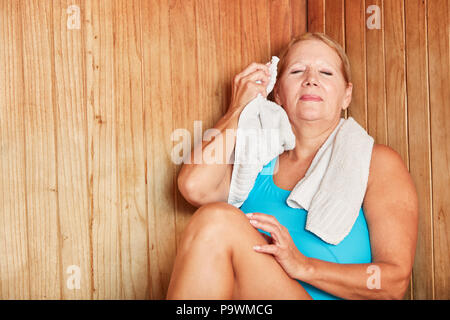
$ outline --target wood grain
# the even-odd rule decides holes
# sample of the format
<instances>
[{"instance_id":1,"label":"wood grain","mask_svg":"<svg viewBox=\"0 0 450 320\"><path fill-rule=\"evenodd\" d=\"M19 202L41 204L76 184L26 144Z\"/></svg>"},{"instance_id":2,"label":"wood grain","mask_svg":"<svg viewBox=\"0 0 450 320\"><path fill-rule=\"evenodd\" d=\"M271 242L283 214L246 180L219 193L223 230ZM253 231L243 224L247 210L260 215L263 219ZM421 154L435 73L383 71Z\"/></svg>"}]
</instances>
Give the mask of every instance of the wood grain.
<instances>
[{"instance_id":1,"label":"wood grain","mask_svg":"<svg viewBox=\"0 0 450 320\"><path fill-rule=\"evenodd\" d=\"M147 281L141 281L148 278L148 243L147 238L148 228L146 200L145 169L146 158L144 138L142 74L143 70L140 25L140 0L118 0L114 2L113 28L115 44L114 49L114 75L116 91L115 96L117 131L115 143L118 151L117 164L118 171L117 176L118 198L120 214L118 217L121 266L122 298L127 299L142 299L146 297Z\"/></svg>"},{"instance_id":2,"label":"wood grain","mask_svg":"<svg viewBox=\"0 0 450 320\"><path fill-rule=\"evenodd\" d=\"M88 188L88 175L87 160L88 156L86 119L87 115L84 82L85 61L84 56L83 37L81 29L68 29L67 24L68 15L56 14L65 12L69 6L74 5L81 7L81 2L62 0L53 2L53 20L54 32L53 36L54 48L54 67L55 125L57 166L58 186L58 196L61 255L61 264L63 272L63 289L62 294L64 299L80 299L84 297L90 297L91 289L91 275L90 268L91 262L89 222L91 213L89 205ZM80 289L74 290L64 282L70 281L69 276L73 274L70 269L71 265L79 268L80 278Z\"/></svg>"},{"instance_id":3,"label":"wood grain","mask_svg":"<svg viewBox=\"0 0 450 320\"><path fill-rule=\"evenodd\" d=\"M25 89L23 75L23 39L20 2L0 1L0 58L3 67L0 77L0 299L30 299L30 277L28 241L27 206L27 199L26 186L27 180L26 171L25 128L26 124L24 118L24 93Z\"/></svg>"},{"instance_id":4,"label":"wood grain","mask_svg":"<svg viewBox=\"0 0 450 320\"><path fill-rule=\"evenodd\" d=\"M293 21L292 17L293 15L290 0L284 0L280 1L274 0L270 0L270 47L272 55L279 55L284 47L289 42L292 37Z\"/></svg>"},{"instance_id":5,"label":"wood grain","mask_svg":"<svg viewBox=\"0 0 450 320\"><path fill-rule=\"evenodd\" d=\"M172 96L170 46L169 3L165 1L154 1L141 0L141 6L143 65L145 128L145 145L147 149L147 171L146 175L148 192L149 256L149 299L161 299L165 297L176 253L176 241L174 193L177 187L174 183L175 179L175 166L171 158L171 150L173 146L171 135L174 129L172 123L173 114L177 111L172 102Z\"/></svg>"},{"instance_id":6,"label":"wood grain","mask_svg":"<svg viewBox=\"0 0 450 320\"><path fill-rule=\"evenodd\" d=\"M431 116L431 144L432 148L431 159L432 166L433 210L433 243L435 298L446 300L450 299L450 273L449 268L450 264L449 227L449 220L450 198L448 194L448 187L450 183L450 127L448 123L450 116L450 80L449 23L449 3L445 0L427 1L428 40L429 74L429 93Z\"/></svg>"},{"instance_id":7,"label":"wood grain","mask_svg":"<svg viewBox=\"0 0 450 320\"><path fill-rule=\"evenodd\" d=\"M366 0L366 8L370 5L377 5L380 9L381 29L366 29L366 61L367 83L367 97L368 133L375 139L375 143L388 144L387 135L387 123L385 73L385 67L384 30L384 18L382 1L378 0ZM369 14L366 14L366 19L368 18Z\"/></svg>"},{"instance_id":8,"label":"wood grain","mask_svg":"<svg viewBox=\"0 0 450 320\"><path fill-rule=\"evenodd\" d=\"M169 11L170 41L170 72L172 87L172 104L177 109L173 114L172 122L174 130L180 129L189 132L186 141L188 145L185 144L184 150L190 151L193 146L197 143L194 133L194 120L204 120L201 115L203 104L201 104L199 96L199 80L196 76L198 68L197 64L201 62L197 60L197 42L195 10L195 6L196 2L191 0L171 0ZM176 238L177 248L179 243L181 234L188 222L190 217L196 209L186 201L179 191L176 182L176 178L181 167L181 164L174 166L174 179L172 183L174 187L175 215ZM173 141L177 144L183 142L183 141ZM197 157L195 161L201 161ZM201 140L201 136L197 139Z\"/></svg>"},{"instance_id":9,"label":"wood grain","mask_svg":"<svg viewBox=\"0 0 450 320\"><path fill-rule=\"evenodd\" d=\"M290 7L291 5L292 24L291 22L292 28L292 37L297 37L308 31L307 30L307 0L291 0Z\"/></svg>"},{"instance_id":10,"label":"wood grain","mask_svg":"<svg viewBox=\"0 0 450 320\"><path fill-rule=\"evenodd\" d=\"M344 0L325 0L325 33L331 37L340 44L345 51L345 21L344 19L345 15L345 11Z\"/></svg>"},{"instance_id":11,"label":"wood grain","mask_svg":"<svg viewBox=\"0 0 450 320\"><path fill-rule=\"evenodd\" d=\"M325 33L325 0L308 0L307 5L307 28L308 32L320 32Z\"/></svg>"},{"instance_id":12,"label":"wood grain","mask_svg":"<svg viewBox=\"0 0 450 320\"><path fill-rule=\"evenodd\" d=\"M351 105L347 108L347 116L353 117L366 131L368 127L367 120L367 87L366 64L366 23L364 2L359 1L345 0L345 45L346 53L350 62L353 88Z\"/></svg>"},{"instance_id":13,"label":"wood grain","mask_svg":"<svg viewBox=\"0 0 450 320\"><path fill-rule=\"evenodd\" d=\"M58 196L59 188L57 176L58 169L56 126L56 121L55 81L53 31L53 9L50 2L44 1L20 1L22 18L23 44L23 67L24 99L23 103L24 111L25 135L25 168L27 180L26 184L28 253L30 280L30 299L62 299L63 283L63 272L61 260L61 245L60 210L58 204Z\"/></svg>"},{"instance_id":14,"label":"wood grain","mask_svg":"<svg viewBox=\"0 0 450 320\"><path fill-rule=\"evenodd\" d=\"M264 63L270 61L271 48L270 47L270 6L268 0L261 1L259 0L240 0L241 18L241 48L242 64L241 71L253 62Z\"/></svg>"},{"instance_id":15,"label":"wood grain","mask_svg":"<svg viewBox=\"0 0 450 320\"><path fill-rule=\"evenodd\" d=\"M222 115L226 112L231 102L232 84L234 76L242 71L243 65L241 53L242 51L242 36L241 32L229 32L234 29L241 30L241 16L240 1L220 1L219 6L220 10L219 22L220 28L221 50L221 73L223 74L222 81L220 84L223 89L222 110Z\"/></svg>"},{"instance_id":16,"label":"wood grain","mask_svg":"<svg viewBox=\"0 0 450 320\"><path fill-rule=\"evenodd\" d=\"M116 102L114 98L115 87L114 76L114 38L113 25L114 3L110 1L105 2L99 0L85 2L85 12L84 33L86 64L86 99L87 113L88 145L89 155L88 159L89 175L89 201L92 214L90 222L91 244L92 299L118 299L122 297L120 245L119 234L119 219L120 209L118 199L118 188L117 184L118 174L117 159L119 151L116 144L117 127Z\"/></svg>"}]
</instances>

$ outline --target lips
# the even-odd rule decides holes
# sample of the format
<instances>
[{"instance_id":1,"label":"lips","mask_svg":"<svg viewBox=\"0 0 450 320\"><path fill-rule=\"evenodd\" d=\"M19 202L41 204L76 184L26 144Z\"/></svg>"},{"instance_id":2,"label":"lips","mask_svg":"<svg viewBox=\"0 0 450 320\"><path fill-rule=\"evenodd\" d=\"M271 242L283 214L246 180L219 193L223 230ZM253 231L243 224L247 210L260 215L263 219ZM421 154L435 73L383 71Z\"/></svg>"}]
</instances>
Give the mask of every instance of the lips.
<instances>
[{"instance_id":1,"label":"lips","mask_svg":"<svg viewBox=\"0 0 450 320\"><path fill-rule=\"evenodd\" d=\"M323 100L320 96L307 94L306 95L302 95L300 98L300 100L305 101L321 101Z\"/></svg>"}]
</instances>

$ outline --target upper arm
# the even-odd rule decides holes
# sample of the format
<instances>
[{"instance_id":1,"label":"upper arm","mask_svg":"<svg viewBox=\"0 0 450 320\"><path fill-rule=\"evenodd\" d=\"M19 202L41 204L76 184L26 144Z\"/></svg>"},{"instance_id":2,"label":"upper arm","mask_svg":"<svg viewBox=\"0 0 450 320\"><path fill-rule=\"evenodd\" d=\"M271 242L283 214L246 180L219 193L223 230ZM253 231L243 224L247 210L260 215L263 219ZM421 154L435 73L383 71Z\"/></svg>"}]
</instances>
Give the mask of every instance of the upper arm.
<instances>
[{"instance_id":1,"label":"upper arm","mask_svg":"<svg viewBox=\"0 0 450 320\"><path fill-rule=\"evenodd\" d=\"M228 164L223 180L221 181L215 189L208 190L201 194L197 194L197 196L192 196L196 192L186 192L182 193L186 200L193 205L197 207L210 203L215 202L227 202L231 183L232 172L233 168L233 164Z\"/></svg>"},{"instance_id":2,"label":"upper arm","mask_svg":"<svg viewBox=\"0 0 450 320\"><path fill-rule=\"evenodd\" d=\"M224 202L227 202L229 194L231 182L232 172L233 168L233 164L229 164L227 167L226 172L223 179L218 186L217 189L212 191L210 195L210 201L207 203L220 201Z\"/></svg>"},{"instance_id":3,"label":"upper arm","mask_svg":"<svg viewBox=\"0 0 450 320\"><path fill-rule=\"evenodd\" d=\"M414 259L417 238L418 216L418 197L412 178L400 155L392 149L383 145L375 144L373 148L368 184L363 206L364 211L369 230L373 262L383 262L398 266L407 276L411 271Z\"/></svg>"}]
</instances>

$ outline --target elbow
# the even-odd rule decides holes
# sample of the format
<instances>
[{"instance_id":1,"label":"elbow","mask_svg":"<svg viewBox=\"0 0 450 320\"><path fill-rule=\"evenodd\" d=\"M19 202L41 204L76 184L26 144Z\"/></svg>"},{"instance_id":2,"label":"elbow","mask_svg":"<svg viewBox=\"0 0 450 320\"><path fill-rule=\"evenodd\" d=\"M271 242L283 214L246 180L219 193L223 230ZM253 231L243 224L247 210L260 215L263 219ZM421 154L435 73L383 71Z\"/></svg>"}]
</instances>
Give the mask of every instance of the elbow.
<instances>
[{"instance_id":1,"label":"elbow","mask_svg":"<svg viewBox=\"0 0 450 320\"><path fill-rule=\"evenodd\" d=\"M405 296L405 294L408 288L410 280L410 276L411 272L407 272L401 271L399 270L391 280L391 284L389 289L385 292L386 294L386 299L391 300L403 300Z\"/></svg>"},{"instance_id":2,"label":"elbow","mask_svg":"<svg viewBox=\"0 0 450 320\"><path fill-rule=\"evenodd\" d=\"M180 174L177 179L177 185L180 192L187 202L196 207L200 207L201 205L201 201L199 201L200 197L198 195L196 191L198 189L192 181L193 180L184 178L184 176Z\"/></svg>"},{"instance_id":3,"label":"elbow","mask_svg":"<svg viewBox=\"0 0 450 320\"><path fill-rule=\"evenodd\" d=\"M410 280L410 273L406 274L408 275L403 275L398 278L400 279L397 279L398 284L393 296L393 299L396 300L403 300L405 296L405 294L409 286Z\"/></svg>"}]
</instances>

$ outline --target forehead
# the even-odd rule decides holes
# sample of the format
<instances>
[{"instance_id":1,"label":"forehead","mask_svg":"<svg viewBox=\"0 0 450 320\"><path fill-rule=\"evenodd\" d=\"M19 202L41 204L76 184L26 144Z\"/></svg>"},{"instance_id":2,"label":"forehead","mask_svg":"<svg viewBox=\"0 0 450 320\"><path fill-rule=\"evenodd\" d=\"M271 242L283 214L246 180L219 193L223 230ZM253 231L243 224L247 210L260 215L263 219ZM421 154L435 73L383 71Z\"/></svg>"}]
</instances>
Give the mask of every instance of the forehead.
<instances>
[{"instance_id":1,"label":"forehead","mask_svg":"<svg viewBox=\"0 0 450 320\"><path fill-rule=\"evenodd\" d=\"M288 67L296 63L316 63L322 65L328 65L337 69L341 66L341 60L339 56L335 50L323 42L319 40L305 40L297 43L291 47L287 56L287 61L286 66Z\"/></svg>"}]
</instances>

